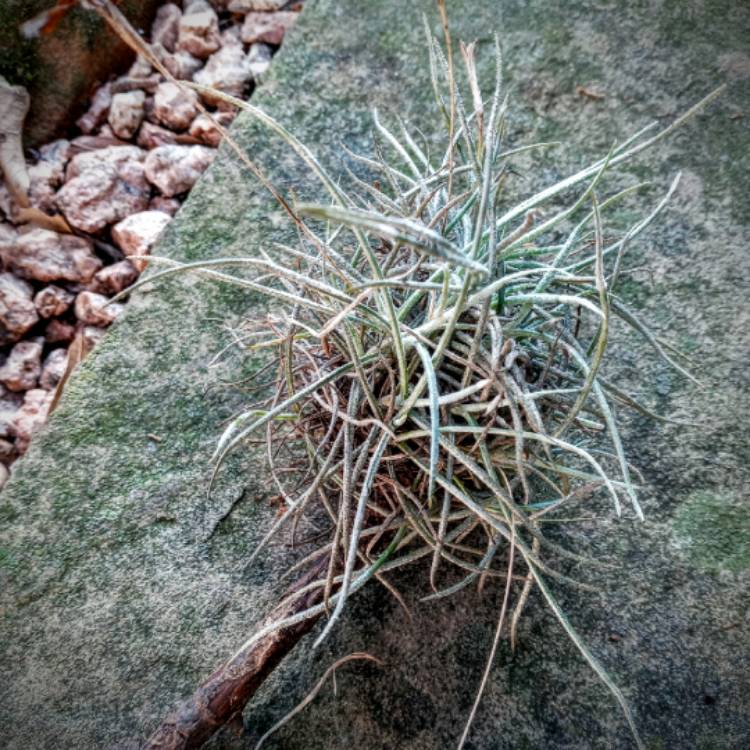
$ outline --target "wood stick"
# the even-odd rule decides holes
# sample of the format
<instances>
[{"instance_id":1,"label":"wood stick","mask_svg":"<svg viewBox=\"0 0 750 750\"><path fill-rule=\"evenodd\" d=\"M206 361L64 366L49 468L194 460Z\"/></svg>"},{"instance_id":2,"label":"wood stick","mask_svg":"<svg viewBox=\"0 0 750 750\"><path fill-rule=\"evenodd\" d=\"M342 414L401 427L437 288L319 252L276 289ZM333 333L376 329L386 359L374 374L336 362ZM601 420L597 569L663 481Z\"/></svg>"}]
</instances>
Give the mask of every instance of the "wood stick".
<instances>
[{"instance_id":1,"label":"wood stick","mask_svg":"<svg viewBox=\"0 0 750 750\"><path fill-rule=\"evenodd\" d=\"M201 747L221 727L240 716L246 704L282 660L313 627L320 616L314 616L288 628L274 631L239 652L215 671L184 701L169 715L142 746L140 750L188 750ZM323 587L316 587L313 591L277 608L259 624L258 629L310 608L322 600ZM293 593L319 577L327 558L324 559L293 585L287 593Z\"/></svg>"}]
</instances>

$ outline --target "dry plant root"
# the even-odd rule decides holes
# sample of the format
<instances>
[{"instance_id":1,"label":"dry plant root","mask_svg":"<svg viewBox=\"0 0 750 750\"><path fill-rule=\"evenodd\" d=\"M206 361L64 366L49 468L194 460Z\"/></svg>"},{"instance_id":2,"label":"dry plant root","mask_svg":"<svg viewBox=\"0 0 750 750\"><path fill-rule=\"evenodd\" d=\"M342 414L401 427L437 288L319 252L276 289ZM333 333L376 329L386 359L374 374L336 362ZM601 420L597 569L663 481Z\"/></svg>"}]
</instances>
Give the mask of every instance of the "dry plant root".
<instances>
[{"instance_id":1,"label":"dry plant root","mask_svg":"<svg viewBox=\"0 0 750 750\"><path fill-rule=\"evenodd\" d=\"M306 634L313 628L318 618L313 616L293 626L275 630L251 645L242 649L213 673L184 701L169 715L142 746L142 750L188 750L201 747L216 731L240 716L246 705L265 680ZM259 630L307 609L321 600L321 590L317 588L297 598L293 594L319 576L323 565L318 565L289 589L287 602L278 607L260 623Z\"/></svg>"},{"instance_id":2,"label":"dry plant root","mask_svg":"<svg viewBox=\"0 0 750 750\"><path fill-rule=\"evenodd\" d=\"M29 207L28 191L30 182L23 153L22 138L23 124L30 105L30 98L26 89L20 86L12 86L0 75L0 171L15 202L20 206Z\"/></svg>"}]
</instances>

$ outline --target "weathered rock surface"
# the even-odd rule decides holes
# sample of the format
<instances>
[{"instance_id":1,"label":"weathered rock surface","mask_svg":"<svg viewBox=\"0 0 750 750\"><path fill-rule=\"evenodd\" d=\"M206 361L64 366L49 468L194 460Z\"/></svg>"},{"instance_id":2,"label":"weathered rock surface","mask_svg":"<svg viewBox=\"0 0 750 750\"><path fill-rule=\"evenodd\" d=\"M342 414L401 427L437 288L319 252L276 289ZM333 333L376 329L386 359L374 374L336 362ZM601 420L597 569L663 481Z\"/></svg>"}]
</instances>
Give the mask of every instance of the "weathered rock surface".
<instances>
[{"instance_id":1,"label":"weathered rock surface","mask_svg":"<svg viewBox=\"0 0 750 750\"><path fill-rule=\"evenodd\" d=\"M103 150L113 147L124 147L133 145L115 137L108 123L104 123L98 130L96 135L83 135L73 138L71 142L71 157L97 150ZM66 179L69 176L66 168Z\"/></svg>"},{"instance_id":2,"label":"weathered rock surface","mask_svg":"<svg viewBox=\"0 0 750 750\"><path fill-rule=\"evenodd\" d=\"M689 350L714 387L696 391L655 363L637 338L629 337L611 367L625 388L646 394L659 387L652 404L661 414L686 413L699 430L619 415L630 458L647 474L646 521L577 522L549 530L550 536L611 565L597 570L572 569L604 593L597 595L556 587L571 620L624 690L648 747L743 750L750 731L747 520L748 456L744 425L748 414L746 252L748 179L747 119L732 117L750 109L750 93L740 65L723 72L721 57L745 49L749 9L737 2L627 4L526 2L503 4L501 24L496 0L450 3L454 39L478 39L488 53L495 28L501 33L515 105L508 132L512 145L560 139L567 146L521 163L512 184L526 195L591 160L657 117L666 123L731 73L729 91L708 113L622 171L611 187L654 179L655 189L644 196L645 212L658 203L678 168L691 176L644 241L630 247L630 264L655 268L627 279L622 292L668 339ZM209 364L226 343L220 322L252 314L256 298L202 281L180 282L135 295L122 319L80 367L46 429L37 437L0 497L0 659L3 741L10 750L137 746L170 707L239 646L279 593L275 580L289 565L284 548L274 548L247 571L247 554L273 520L262 459L249 448L224 469L210 499L205 498L209 458L225 421L248 401L244 395L218 384ZM285 750L361 747L423 750L456 746L492 641L501 598L496 586L421 605L427 577L423 568L394 579L413 611L413 623L376 584L360 594L330 640L313 653L305 644L282 665L246 711L249 738L227 731L211 742L212 750L243 750L300 701L331 662L363 648L387 662L383 669L350 665L337 671L338 695L327 689L272 740ZM308 4L256 101L307 142L335 177L342 175L338 132L368 151L372 107L397 128L397 115L427 131L441 119L433 109L420 16L426 11L433 31L441 28L432 2L322 0ZM634 746L618 709L536 595L531 597L514 654L503 640L467 748L501 750L524 748L625 750ZM276 205L225 156L221 155L192 192L157 251L181 261L248 252L282 237ZM241 115L233 132L274 179L324 199L305 168L295 169L276 139ZM574 90L598 77L605 100L586 100ZM613 215L612 233L634 219L630 207ZM492 82L491 64L481 63L482 79Z\"/></svg>"},{"instance_id":3,"label":"weathered rock surface","mask_svg":"<svg viewBox=\"0 0 750 750\"><path fill-rule=\"evenodd\" d=\"M124 309L123 305L119 303L112 303L108 304L108 298L100 294L89 291L84 291L77 295L74 306L76 318L85 325L101 327L105 327L112 323Z\"/></svg>"},{"instance_id":4,"label":"weathered rock surface","mask_svg":"<svg viewBox=\"0 0 750 750\"><path fill-rule=\"evenodd\" d=\"M137 55L136 59L128 70L127 75L114 82L113 86L113 90L121 90L126 81L137 79L146 79L155 73L150 62L143 55Z\"/></svg>"},{"instance_id":5,"label":"weathered rock surface","mask_svg":"<svg viewBox=\"0 0 750 750\"><path fill-rule=\"evenodd\" d=\"M160 123L174 130L186 130L198 113L198 96L194 91L181 89L178 85L165 81L158 86L154 95L154 115Z\"/></svg>"},{"instance_id":6,"label":"weathered rock surface","mask_svg":"<svg viewBox=\"0 0 750 750\"><path fill-rule=\"evenodd\" d=\"M37 312L32 300L33 290L32 286L26 282L9 273L0 273L0 345L6 345L19 340L38 320Z\"/></svg>"},{"instance_id":7,"label":"weathered rock surface","mask_svg":"<svg viewBox=\"0 0 750 750\"><path fill-rule=\"evenodd\" d=\"M18 453L13 442L9 440L0 438L0 463L7 467L9 465L18 457Z\"/></svg>"},{"instance_id":8,"label":"weathered rock surface","mask_svg":"<svg viewBox=\"0 0 750 750\"><path fill-rule=\"evenodd\" d=\"M174 198L168 198L164 196L155 196L149 204L149 209L161 211L171 216L175 215L179 209L181 204L180 201Z\"/></svg>"},{"instance_id":9,"label":"weathered rock surface","mask_svg":"<svg viewBox=\"0 0 750 750\"><path fill-rule=\"evenodd\" d=\"M220 38L217 13L209 4L200 1L186 4L185 11L179 22L179 30L177 48L190 54L200 59L205 59L220 47Z\"/></svg>"},{"instance_id":10,"label":"weathered rock surface","mask_svg":"<svg viewBox=\"0 0 750 750\"><path fill-rule=\"evenodd\" d=\"M275 45L280 45L287 31L297 19L298 13L285 11L262 13L251 12L247 14L242 28L241 37L244 42L250 44L260 42Z\"/></svg>"},{"instance_id":11,"label":"weathered rock surface","mask_svg":"<svg viewBox=\"0 0 750 750\"><path fill-rule=\"evenodd\" d=\"M144 107L146 96L143 90L136 90L125 93L118 93L113 96L108 117L108 121L115 135L124 139L129 139L135 134L144 118Z\"/></svg>"},{"instance_id":12,"label":"weathered rock surface","mask_svg":"<svg viewBox=\"0 0 750 750\"><path fill-rule=\"evenodd\" d=\"M0 248L13 246L17 240L18 233L12 225L4 222L0 222Z\"/></svg>"},{"instance_id":13,"label":"weathered rock surface","mask_svg":"<svg viewBox=\"0 0 750 750\"><path fill-rule=\"evenodd\" d=\"M10 429L15 438L15 447L20 454L24 454L28 450L32 437L45 423L53 395L51 391L34 388L25 392L23 404L13 419Z\"/></svg>"},{"instance_id":14,"label":"weathered rock surface","mask_svg":"<svg viewBox=\"0 0 750 750\"><path fill-rule=\"evenodd\" d=\"M0 369L0 383L12 392L26 391L33 388L37 385L41 372L41 358L43 346L41 340L27 340L18 343L12 348L6 362Z\"/></svg>"},{"instance_id":15,"label":"weathered rock surface","mask_svg":"<svg viewBox=\"0 0 750 750\"><path fill-rule=\"evenodd\" d=\"M189 129L189 134L211 147L217 147L222 140L222 136L220 131L213 120L207 115L201 114L194 120ZM212 117L226 128L234 120L234 114L229 112L216 112Z\"/></svg>"},{"instance_id":16,"label":"weathered rock surface","mask_svg":"<svg viewBox=\"0 0 750 750\"><path fill-rule=\"evenodd\" d=\"M267 71L270 66L273 52L269 45L262 43L255 43L250 46L247 55L247 60L253 78L258 79L262 77Z\"/></svg>"},{"instance_id":17,"label":"weathered rock surface","mask_svg":"<svg viewBox=\"0 0 750 750\"><path fill-rule=\"evenodd\" d=\"M34 229L20 236L13 247L0 246L0 256L6 268L22 278L44 282L65 281L87 283L102 266L102 262L96 257L88 240L71 235L64 235L44 229Z\"/></svg>"},{"instance_id":18,"label":"weathered rock surface","mask_svg":"<svg viewBox=\"0 0 750 750\"><path fill-rule=\"evenodd\" d=\"M93 133L106 119L109 108L111 104L112 98L111 84L107 83L100 87L96 92L86 113L79 118L76 122L77 127L85 134Z\"/></svg>"},{"instance_id":19,"label":"weathered rock surface","mask_svg":"<svg viewBox=\"0 0 750 750\"><path fill-rule=\"evenodd\" d=\"M153 70L149 62L143 58L139 57L130 70L128 74L117 79L113 83L113 90L117 93L128 93L133 91L140 90L147 94L152 94L158 85L163 79L162 73ZM148 100L148 96L143 108L147 106Z\"/></svg>"},{"instance_id":20,"label":"weathered rock surface","mask_svg":"<svg viewBox=\"0 0 750 750\"><path fill-rule=\"evenodd\" d=\"M23 395L9 390L0 384L0 437L5 438L11 436L10 425L23 402ZM1 446L0 454L8 452L7 448Z\"/></svg>"},{"instance_id":21,"label":"weathered rock surface","mask_svg":"<svg viewBox=\"0 0 750 750\"><path fill-rule=\"evenodd\" d=\"M58 206L71 226L86 232L93 233L112 223L147 207L150 199L150 188L145 178L143 166L140 162L129 162L119 167L106 163L98 163L67 182L57 193L56 200Z\"/></svg>"},{"instance_id":22,"label":"weathered rock surface","mask_svg":"<svg viewBox=\"0 0 750 750\"><path fill-rule=\"evenodd\" d=\"M135 145L114 145L109 147L88 149L81 153L75 154L69 163L66 172L66 180L70 180L79 176L87 171L103 164L114 167L118 170L124 170L129 164L142 162L147 154Z\"/></svg>"},{"instance_id":23,"label":"weathered rock surface","mask_svg":"<svg viewBox=\"0 0 750 750\"><path fill-rule=\"evenodd\" d=\"M150 152L145 162L145 170L148 180L159 189L162 194L168 197L174 196L189 190L215 157L215 150L202 146L168 145L154 149Z\"/></svg>"},{"instance_id":24,"label":"weathered rock surface","mask_svg":"<svg viewBox=\"0 0 750 750\"><path fill-rule=\"evenodd\" d=\"M142 124L138 133L137 142L140 147L150 150L159 146L173 144L177 142L177 134L173 131L147 121Z\"/></svg>"},{"instance_id":25,"label":"weathered rock surface","mask_svg":"<svg viewBox=\"0 0 750 750\"><path fill-rule=\"evenodd\" d=\"M34 305L40 317L45 318L57 317L63 315L70 306L74 300L75 295L63 288L53 285L49 285L38 292L34 298Z\"/></svg>"},{"instance_id":26,"label":"weathered rock surface","mask_svg":"<svg viewBox=\"0 0 750 750\"><path fill-rule=\"evenodd\" d=\"M68 356L67 350L63 348L59 348L53 350L48 354L43 363L39 384L40 388L46 390L53 390L57 385L65 372Z\"/></svg>"},{"instance_id":27,"label":"weathered rock surface","mask_svg":"<svg viewBox=\"0 0 750 750\"><path fill-rule=\"evenodd\" d=\"M105 122L97 131L97 136L81 136L78 138L93 138L100 142L100 147L119 146L125 146L129 145L128 142L117 137L108 122Z\"/></svg>"},{"instance_id":28,"label":"weathered rock surface","mask_svg":"<svg viewBox=\"0 0 750 750\"><path fill-rule=\"evenodd\" d=\"M241 24L233 24L221 32L221 42L222 46L242 46L243 43L241 37Z\"/></svg>"},{"instance_id":29,"label":"weathered rock surface","mask_svg":"<svg viewBox=\"0 0 750 750\"><path fill-rule=\"evenodd\" d=\"M194 75L194 82L215 88L235 96L241 96L246 86L252 77L248 59L241 45L227 45L209 57L204 67ZM203 94L204 98L210 103L214 103L216 98Z\"/></svg>"},{"instance_id":30,"label":"weathered rock surface","mask_svg":"<svg viewBox=\"0 0 750 750\"><path fill-rule=\"evenodd\" d=\"M133 264L129 260L125 260L106 266L95 275L91 285L91 290L99 294L108 295L113 295L118 293L136 281L138 277L139 273Z\"/></svg>"},{"instance_id":31,"label":"weathered rock surface","mask_svg":"<svg viewBox=\"0 0 750 750\"><path fill-rule=\"evenodd\" d=\"M44 336L45 342L49 344L62 343L68 343L73 340L75 333L75 328L72 324L56 319L52 319L46 326Z\"/></svg>"},{"instance_id":32,"label":"weathered rock surface","mask_svg":"<svg viewBox=\"0 0 750 750\"><path fill-rule=\"evenodd\" d=\"M191 79L194 73L201 68L203 61L197 57L184 50L177 50L173 53L169 53L160 45L154 45L154 52L171 75L178 79Z\"/></svg>"},{"instance_id":33,"label":"weathered rock surface","mask_svg":"<svg viewBox=\"0 0 750 750\"><path fill-rule=\"evenodd\" d=\"M43 146L40 150L40 157L38 161L28 167L28 172L30 181L29 194L31 205L44 211L53 212L55 208L55 192L63 182L65 174L65 166L71 154L71 143L65 139L59 139Z\"/></svg>"},{"instance_id":34,"label":"weathered rock surface","mask_svg":"<svg viewBox=\"0 0 750 750\"><path fill-rule=\"evenodd\" d=\"M169 52L174 52L177 41L179 32L179 24L182 16L182 12L178 6L172 3L166 3L159 8L156 14L151 30L151 43L160 44Z\"/></svg>"},{"instance_id":35,"label":"weathered rock surface","mask_svg":"<svg viewBox=\"0 0 750 750\"><path fill-rule=\"evenodd\" d=\"M82 328L82 336L84 347L87 351L91 351L96 346L103 340L107 332L105 328L93 325L87 325Z\"/></svg>"},{"instance_id":36,"label":"weathered rock surface","mask_svg":"<svg viewBox=\"0 0 750 750\"><path fill-rule=\"evenodd\" d=\"M71 144L69 140L65 139L57 139L40 147L39 152L39 162L42 162L49 166L52 178L57 185L64 179L65 167L71 155Z\"/></svg>"},{"instance_id":37,"label":"weathered rock surface","mask_svg":"<svg viewBox=\"0 0 750 750\"><path fill-rule=\"evenodd\" d=\"M165 212L157 210L151 210L133 214L120 222L112 228L112 237L124 254L129 257L149 254L151 248L171 220L170 216ZM147 262L134 259L132 262L136 269L142 270Z\"/></svg>"}]
</instances>

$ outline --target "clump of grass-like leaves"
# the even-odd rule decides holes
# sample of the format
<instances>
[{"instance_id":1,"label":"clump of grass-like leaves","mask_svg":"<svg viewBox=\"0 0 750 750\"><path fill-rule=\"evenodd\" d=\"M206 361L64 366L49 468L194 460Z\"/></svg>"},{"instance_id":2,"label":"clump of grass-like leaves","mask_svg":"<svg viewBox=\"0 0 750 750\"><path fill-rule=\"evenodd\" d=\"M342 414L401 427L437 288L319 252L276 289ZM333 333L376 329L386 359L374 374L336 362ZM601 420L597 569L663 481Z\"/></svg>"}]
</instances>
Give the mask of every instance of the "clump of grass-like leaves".
<instances>
[{"instance_id":1,"label":"clump of grass-like leaves","mask_svg":"<svg viewBox=\"0 0 750 750\"><path fill-rule=\"evenodd\" d=\"M354 593L374 577L399 596L387 574L425 559L425 600L449 596L472 584L497 579L505 589L488 671L503 627L515 638L516 626L532 588L537 588L571 639L620 704L637 739L635 724L623 695L562 612L548 585L549 579L570 580L558 570L564 559L581 560L575 553L546 538L542 522L570 504L585 502L595 491L605 492L618 516L625 508L643 518L615 419L616 405L645 410L601 375L611 325L617 318L646 338L658 355L682 372L648 327L617 298L616 286L626 250L664 206L672 192L625 233L606 240L601 224L608 208L642 186L603 195L605 172L654 144L706 104L713 94L669 127L650 138L647 127L586 168L519 203L508 203L506 185L515 156L550 144L516 146L507 139L507 105L498 46L494 90L485 98L477 77L473 45L460 47L470 91L464 100L456 87L449 37L446 54L430 34L429 46L433 88L444 123L442 150L436 153L400 122L394 133L374 117L378 148L369 156L350 154L353 166L346 191L296 138L261 110L217 91L210 93L250 113L275 131L308 166L329 196L321 205L294 205L268 184L297 229L298 243L247 256L171 265L140 284L189 270L261 293L273 302L273 313L247 324L237 337L245 351L270 350L276 377L269 397L236 417L223 433L215 454L215 467L251 436L264 433L270 474L284 507L252 557L256 557L271 539L306 515L323 528L322 542L297 567L319 563L324 573L291 597L319 590L319 602L254 634L252 640L323 613L328 617L317 642L327 637ZM578 195L561 209L559 199L575 189Z\"/></svg>"}]
</instances>

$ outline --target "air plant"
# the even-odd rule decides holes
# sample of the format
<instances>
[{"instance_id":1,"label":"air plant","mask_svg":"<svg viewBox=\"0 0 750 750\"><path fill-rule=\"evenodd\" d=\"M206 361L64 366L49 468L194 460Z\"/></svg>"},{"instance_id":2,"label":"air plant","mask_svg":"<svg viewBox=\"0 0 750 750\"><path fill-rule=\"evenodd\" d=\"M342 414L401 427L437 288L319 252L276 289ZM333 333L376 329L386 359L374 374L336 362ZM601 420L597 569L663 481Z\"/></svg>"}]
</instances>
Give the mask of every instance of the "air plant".
<instances>
[{"instance_id":1,"label":"air plant","mask_svg":"<svg viewBox=\"0 0 750 750\"><path fill-rule=\"evenodd\" d=\"M503 631L515 642L517 625L532 590L536 589L580 652L620 704L638 746L642 744L624 695L567 619L551 590L550 580L579 585L560 570L566 562L585 558L544 534L543 523L571 505L589 503L597 491L610 498L614 512L644 518L617 425L617 407L649 411L602 375L611 325L617 320L637 331L672 368L691 377L616 291L627 249L662 210L677 186L678 175L661 202L625 232L604 237L603 215L642 185L604 192L606 172L662 140L717 96L718 89L660 133L647 126L591 165L518 203L509 200L508 181L515 160L523 153L551 144L513 145L507 136L508 98L503 86L500 46L495 44L496 76L490 96L482 95L473 45L460 47L470 91L465 100L457 88L444 3L440 3L446 51L427 28L432 87L444 124L438 153L400 122L395 133L374 116L376 147L369 156L351 153L346 189L317 161L310 149L261 109L218 91L179 81L245 111L276 133L310 170L328 199L298 205L272 185L228 134L228 143L279 201L297 232L297 244L258 248L255 255L180 263L161 258L150 259L165 266L128 290L188 272L260 293L273 302L273 313L251 319L236 335L243 352L266 352L275 377L269 395L234 418L220 437L213 460L215 474L229 453L262 434L269 473L284 508L250 556L251 561L306 518L323 532L322 541L294 567L307 573L249 639L153 737L151 746L196 747L243 705L272 667L320 617L326 618L315 645L327 638L356 592L375 579L401 599L388 574L408 567L425 582L425 601L451 596L471 585L496 581L505 591L487 667L459 746L464 744ZM98 4L123 24L108 2ZM576 189L577 195L561 208L560 200Z\"/></svg>"}]
</instances>

